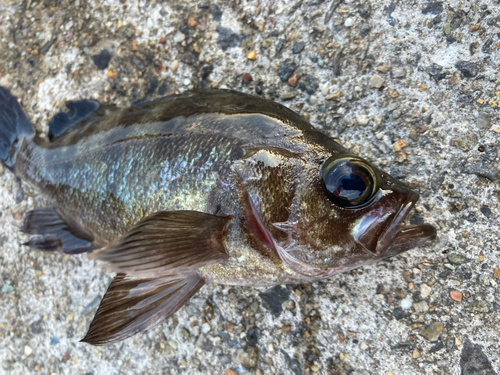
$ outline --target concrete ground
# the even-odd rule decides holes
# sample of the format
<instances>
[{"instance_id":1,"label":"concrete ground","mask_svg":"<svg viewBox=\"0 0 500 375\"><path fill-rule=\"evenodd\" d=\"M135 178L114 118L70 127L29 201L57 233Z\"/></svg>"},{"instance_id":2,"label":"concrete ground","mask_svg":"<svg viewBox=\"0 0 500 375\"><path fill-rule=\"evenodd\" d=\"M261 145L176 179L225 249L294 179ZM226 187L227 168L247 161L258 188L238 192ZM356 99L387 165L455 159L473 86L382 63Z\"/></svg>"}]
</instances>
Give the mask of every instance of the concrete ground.
<instances>
[{"instance_id":1,"label":"concrete ground","mask_svg":"<svg viewBox=\"0 0 500 375\"><path fill-rule=\"evenodd\" d=\"M306 116L318 128L422 193L411 223L429 222L439 229L439 239L394 259L334 277L319 283L260 289L207 285L176 315L154 330L108 347L93 347L80 342L112 277L83 255L72 257L31 251L20 244L27 240L18 230L25 211L44 204L37 192L15 179L7 169L0 169L0 374L91 374L180 373L251 374L496 374L500 368L499 320L500 244L500 138L499 99L500 5L498 0L428 2L377 0L197 0L101 0L0 0L0 82L17 96L40 133L46 132L48 120L63 109L65 100L88 98L124 107L137 100L198 87L230 88L275 100Z\"/></svg>"}]
</instances>

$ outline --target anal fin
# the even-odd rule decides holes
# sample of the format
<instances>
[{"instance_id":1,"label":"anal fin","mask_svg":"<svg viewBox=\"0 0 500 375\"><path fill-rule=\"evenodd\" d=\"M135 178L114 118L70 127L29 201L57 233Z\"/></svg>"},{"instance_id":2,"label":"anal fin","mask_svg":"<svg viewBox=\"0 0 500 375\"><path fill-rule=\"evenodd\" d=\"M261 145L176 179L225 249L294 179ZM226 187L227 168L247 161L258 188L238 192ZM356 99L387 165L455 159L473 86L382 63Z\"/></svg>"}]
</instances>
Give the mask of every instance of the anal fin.
<instances>
[{"instance_id":1,"label":"anal fin","mask_svg":"<svg viewBox=\"0 0 500 375\"><path fill-rule=\"evenodd\" d=\"M172 315L183 305L204 285L204 281L196 272L185 275L171 275L158 278L146 278L122 274L118 274L110 285L100 305L85 337L80 341L95 345L101 345L108 344L123 340L137 333L154 327Z\"/></svg>"},{"instance_id":2,"label":"anal fin","mask_svg":"<svg viewBox=\"0 0 500 375\"><path fill-rule=\"evenodd\" d=\"M21 231L28 234L32 235L32 238L24 245L44 251L56 251L67 254L76 254L91 251L93 250L92 237L78 230L65 222L55 210L51 207L37 208L27 213L25 217Z\"/></svg>"}]
</instances>

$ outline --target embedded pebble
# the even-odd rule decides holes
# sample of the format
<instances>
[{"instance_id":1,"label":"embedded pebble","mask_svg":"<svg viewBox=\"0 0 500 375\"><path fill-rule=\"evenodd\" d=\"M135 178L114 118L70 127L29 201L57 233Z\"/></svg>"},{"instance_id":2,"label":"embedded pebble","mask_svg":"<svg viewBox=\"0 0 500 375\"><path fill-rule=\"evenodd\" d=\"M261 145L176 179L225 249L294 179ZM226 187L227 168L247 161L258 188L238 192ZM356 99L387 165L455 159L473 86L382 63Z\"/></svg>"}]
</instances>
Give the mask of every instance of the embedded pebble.
<instances>
[{"instance_id":1,"label":"embedded pebble","mask_svg":"<svg viewBox=\"0 0 500 375\"><path fill-rule=\"evenodd\" d=\"M401 140L396 141L394 145L394 150L397 152L401 151L405 146L406 148L406 142L404 140L400 139Z\"/></svg>"},{"instance_id":2,"label":"embedded pebble","mask_svg":"<svg viewBox=\"0 0 500 375\"><path fill-rule=\"evenodd\" d=\"M210 332L211 328L209 324L208 323L204 323L203 325L202 323L201 331L206 334L206 333Z\"/></svg>"},{"instance_id":3,"label":"embedded pebble","mask_svg":"<svg viewBox=\"0 0 500 375\"><path fill-rule=\"evenodd\" d=\"M375 74L370 78L370 82L369 83L370 87L380 89L383 85L385 81L386 80L377 74Z\"/></svg>"},{"instance_id":4,"label":"embedded pebble","mask_svg":"<svg viewBox=\"0 0 500 375\"><path fill-rule=\"evenodd\" d=\"M415 312L419 313L420 312L424 312L428 311L429 307L426 301L419 301L421 302L413 303L413 307L415 311Z\"/></svg>"},{"instance_id":5,"label":"embedded pebble","mask_svg":"<svg viewBox=\"0 0 500 375\"><path fill-rule=\"evenodd\" d=\"M449 294L452 300L459 302L462 301L462 293L460 291L453 289L455 290L451 290Z\"/></svg>"},{"instance_id":6,"label":"embedded pebble","mask_svg":"<svg viewBox=\"0 0 500 375\"><path fill-rule=\"evenodd\" d=\"M425 327L418 333L427 340L432 342L437 341L437 340L443 331L444 329L444 324L440 322L433 322Z\"/></svg>"},{"instance_id":7,"label":"embedded pebble","mask_svg":"<svg viewBox=\"0 0 500 375\"><path fill-rule=\"evenodd\" d=\"M281 99L285 100L289 100L294 98L298 95L298 91L294 90L289 90L285 89L282 94L281 97Z\"/></svg>"},{"instance_id":8,"label":"embedded pebble","mask_svg":"<svg viewBox=\"0 0 500 375\"><path fill-rule=\"evenodd\" d=\"M403 299L401 302L401 308L407 310L411 308L413 303L410 299Z\"/></svg>"},{"instance_id":9,"label":"embedded pebble","mask_svg":"<svg viewBox=\"0 0 500 375\"><path fill-rule=\"evenodd\" d=\"M24 353L26 356L30 356L33 352L32 348L28 346L25 346L24 349Z\"/></svg>"},{"instance_id":10,"label":"embedded pebble","mask_svg":"<svg viewBox=\"0 0 500 375\"><path fill-rule=\"evenodd\" d=\"M450 262L451 263L457 265L465 264L465 263L469 262L469 259L463 255L455 253L452 253L447 255L447 257Z\"/></svg>"},{"instance_id":11,"label":"embedded pebble","mask_svg":"<svg viewBox=\"0 0 500 375\"><path fill-rule=\"evenodd\" d=\"M479 70L479 68L477 64L472 62L459 60L455 65L455 66L466 78L470 78L474 77L478 74Z\"/></svg>"},{"instance_id":12,"label":"embedded pebble","mask_svg":"<svg viewBox=\"0 0 500 375\"><path fill-rule=\"evenodd\" d=\"M242 77L242 83L246 84L250 84L248 83L252 82L253 78L251 74L249 73L244 73Z\"/></svg>"},{"instance_id":13,"label":"embedded pebble","mask_svg":"<svg viewBox=\"0 0 500 375\"><path fill-rule=\"evenodd\" d=\"M412 358L415 359L420 357L420 353L418 349L416 348L415 347L412 353Z\"/></svg>"},{"instance_id":14,"label":"embedded pebble","mask_svg":"<svg viewBox=\"0 0 500 375\"><path fill-rule=\"evenodd\" d=\"M421 284L420 289L420 293L422 297L424 299L428 297L432 291L432 288L426 284L424 283L425 284Z\"/></svg>"},{"instance_id":15,"label":"embedded pebble","mask_svg":"<svg viewBox=\"0 0 500 375\"><path fill-rule=\"evenodd\" d=\"M2 292L7 293L11 292L15 289L14 288L12 285L8 284L4 284L1 289Z\"/></svg>"},{"instance_id":16,"label":"embedded pebble","mask_svg":"<svg viewBox=\"0 0 500 375\"><path fill-rule=\"evenodd\" d=\"M297 42L293 47L292 51L293 51L294 54L298 54L302 52L305 46L306 45L302 42Z\"/></svg>"},{"instance_id":17,"label":"embedded pebble","mask_svg":"<svg viewBox=\"0 0 500 375\"><path fill-rule=\"evenodd\" d=\"M500 268L495 268L494 271L493 275L493 279L495 279L500 278Z\"/></svg>"},{"instance_id":18,"label":"embedded pebble","mask_svg":"<svg viewBox=\"0 0 500 375\"><path fill-rule=\"evenodd\" d=\"M363 126L368 124L370 120L370 117L365 115L361 115L357 117L356 120L358 124Z\"/></svg>"},{"instance_id":19,"label":"embedded pebble","mask_svg":"<svg viewBox=\"0 0 500 375\"><path fill-rule=\"evenodd\" d=\"M169 66L172 71L173 72L174 72L178 69L179 65L179 62L177 60L173 60L170 64L170 66Z\"/></svg>"},{"instance_id":20,"label":"embedded pebble","mask_svg":"<svg viewBox=\"0 0 500 375\"><path fill-rule=\"evenodd\" d=\"M251 52L247 54L247 58L250 60L256 60L257 56L256 52L254 51Z\"/></svg>"}]
</instances>

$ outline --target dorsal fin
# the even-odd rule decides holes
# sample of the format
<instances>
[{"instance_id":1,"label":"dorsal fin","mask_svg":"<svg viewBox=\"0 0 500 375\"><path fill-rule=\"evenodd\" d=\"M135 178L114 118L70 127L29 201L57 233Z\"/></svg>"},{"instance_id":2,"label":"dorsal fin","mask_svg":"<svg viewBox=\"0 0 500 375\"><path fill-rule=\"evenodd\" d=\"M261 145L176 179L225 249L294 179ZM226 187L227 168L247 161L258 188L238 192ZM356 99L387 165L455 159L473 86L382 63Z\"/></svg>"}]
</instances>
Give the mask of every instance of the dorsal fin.
<instances>
[{"instance_id":1,"label":"dorsal fin","mask_svg":"<svg viewBox=\"0 0 500 375\"><path fill-rule=\"evenodd\" d=\"M49 138L51 141L59 136L75 125L84 125L90 120L101 116L105 114L106 110L112 108L107 106L103 106L98 102L90 100L80 100L78 101L69 101L65 103L70 112L61 112L55 115L49 122Z\"/></svg>"}]
</instances>

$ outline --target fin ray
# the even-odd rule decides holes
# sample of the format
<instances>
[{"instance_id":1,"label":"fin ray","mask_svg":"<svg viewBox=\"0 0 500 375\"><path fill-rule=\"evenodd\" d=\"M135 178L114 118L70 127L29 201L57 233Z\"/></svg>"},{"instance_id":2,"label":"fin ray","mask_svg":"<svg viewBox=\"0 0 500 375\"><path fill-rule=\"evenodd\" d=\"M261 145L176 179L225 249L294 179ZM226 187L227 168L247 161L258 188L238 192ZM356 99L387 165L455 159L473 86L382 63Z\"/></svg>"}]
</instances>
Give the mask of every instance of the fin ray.
<instances>
[{"instance_id":1,"label":"fin ray","mask_svg":"<svg viewBox=\"0 0 500 375\"><path fill-rule=\"evenodd\" d=\"M7 89L0 87L0 160L8 169L13 170L17 154L25 139L31 139L35 133L33 126L27 116L25 112L17 100Z\"/></svg>"},{"instance_id":2,"label":"fin ray","mask_svg":"<svg viewBox=\"0 0 500 375\"><path fill-rule=\"evenodd\" d=\"M118 274L110 285L100 305L85 337L80 341L95 345L108 344L123 340L135 334L156 326L172 315L190 299L206 282L196 273L185 275L172 275L160 278L144 278L122 274Z\"/></svg>"},{"instance_id":3,"label":"fin ray","mask_svg":"<svg viewBox=\"0 0 500 375\"><path fill-rule=\"evenodd\" d=\"M195 211L167 211L154 213L138 222L131 230L115 243L91 255L92 258L108 262L107 267L113 271L126 273L138 276L157 277L167 274L192 271L209 264L224 262L228 257L224 245L224 240L226 229L231 217L217 216Z\"/></svg>"},{"instance_id":4,"label":"fin ray","mask_svg":"<svg viewBox=\"0 0 500 375\"><path fill-rule=\"evenodd\" d=\"M37 208L29 212L25 215L23 224L21 228L21 232L33 235L24 245L44 251L56 251L68 254L74 254L91 251L94 249L92 242L93 238L87 234L80 231L70 225L61 218L54 208L49 207Z\"/></svg>"}]
</instances>

